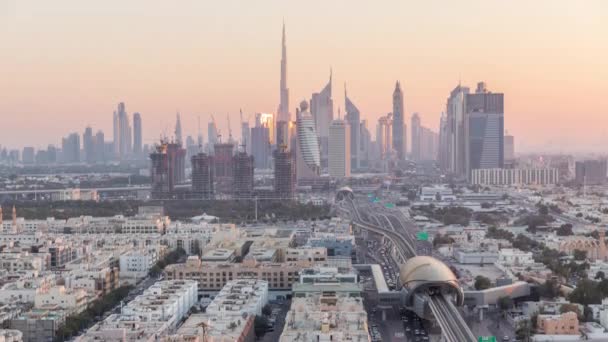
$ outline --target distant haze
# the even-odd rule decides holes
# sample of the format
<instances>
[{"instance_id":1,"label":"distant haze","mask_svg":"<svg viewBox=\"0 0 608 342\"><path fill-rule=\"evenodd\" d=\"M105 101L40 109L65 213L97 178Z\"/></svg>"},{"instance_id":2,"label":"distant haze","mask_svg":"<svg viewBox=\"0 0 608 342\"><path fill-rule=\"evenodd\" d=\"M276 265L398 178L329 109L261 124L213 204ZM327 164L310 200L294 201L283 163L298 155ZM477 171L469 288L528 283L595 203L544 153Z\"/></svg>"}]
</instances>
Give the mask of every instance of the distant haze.
<instances>
[{"instance_id":1,"label":"distant haze","mask_svg":"<svg viewBox=\"0 0 608 342\"><path fill-rule=\"evenodd\" d=\"M162 132L172 133L176 111L181 111L184 136L196 135L197 115L201 116L204 140L210 113L214 114L222 131L227 131L226 114L231 113L233 135L239 136L239 107L246 113L275 112L279 102L280 44L283 17L286 24L290 106L293 112L300 101L323 88L333 67L335 111L344 106L343 85L346 81L350 98L356 103L374 135L377 117L392 110L391 98L395 81L400 79L405 95L406 122L414 111L420 113L423 125L436 129L448 94L460 82L473 88L482 79L491 91L505 93L505 128L516 137L516 150L604 151L608 137L608 1L438 1L350 1L344 0L282 1L184 0L180 1L122 0L89 1L75 0L0 0L0 115L2 126L0 145L13 146L59 144L61 137L76 130L81 135L87 124L104 131L109 141L112 135L112 112L118 102L125 101L129 113L141 112L144 126L144 143L153 143Z\"/></svg>"}]
</instances>

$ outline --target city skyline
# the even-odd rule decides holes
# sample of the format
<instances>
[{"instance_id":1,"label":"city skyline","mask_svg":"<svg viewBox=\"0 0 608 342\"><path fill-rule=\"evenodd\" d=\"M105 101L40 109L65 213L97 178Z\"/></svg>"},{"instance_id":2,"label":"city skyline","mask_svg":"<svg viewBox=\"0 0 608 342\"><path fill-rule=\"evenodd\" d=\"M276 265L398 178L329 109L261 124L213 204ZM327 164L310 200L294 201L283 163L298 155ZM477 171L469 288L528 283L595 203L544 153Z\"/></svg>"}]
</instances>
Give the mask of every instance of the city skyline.
<instances>
[{"instance_id":1,"label":"city skyline","mask_svg":"<svg viewBox=\"0 0 608 342\"><path fill-rule=\"evenodd\" d=\"M432 5L395 4L395 15L366 4L352 3L352 17L339 18L344 25L333 24L341 2L329 4L326 13L317 14L315 27L307 25L310 8L276 5L266 14L269 19L250 26L250 20L222 5L214 7L189 3L178 9L159 4L150 4L150 18L141 18L141 28L129 32L118 27L105 32L94 27L95 22L137 19L136 5L110 2L93 8L62 0L59 6L7 3L2 5L2 38L6 38L6 48L16 52L3 57L0 71L11 81L0 86L3 96L0 106L7 130L0 144L10 147L60 145L60 138L88 126L103 130L108 141L113 122L108 119L119 101L140 112L145 121L142 143L153 144L163 132L170 136L176 110L181 112L185 136L197 137L197 120L209 121L212 113L217 117L220 131L227 132L225 115L230 112L235 136L239 136L238 111L242 107L246 117L257 112L274 112L280 100L278 93L282 22L285 17L289 61L287 75L291 113L301 100L309 98L327 78L327 69L332 66L335 84L347 83L362 116L374 127L378 118L391 111L391 95L396 79L401 83L405 99L404 122L408 122L413 112L419 112L423 125L437 131L447 95L459 82L471 86L483 80L505 95L505 129L517 138L516 153L530 151L601 152L600 144L607 136L601 109L606 107L605 93L608 88L608 48L600 41L607 31L600 14L607 5L600 2L577 4L558 2L491 4L479 2L459 8L447 3L434 16L447 22L421 23L412 12L431 10ZM456 33L449 25L454 23L456 14L466 9L486 16L471 16ZM228 26L221 22L198 20L213 15L224 15L240 23ZM376 22L387 16L403 15L400 25ZM184 19L173 27L158 25L157 18ZM541 22L542 29L514 23L524 19ZM151 42L150 27L158 31L157 44L163 44L162 52ZM368 26L356 28L363 12L369 16ZM493 41L476 39L480 27ZM133 46L131 57L122 55L116 51ZM339 86L334 101L344 103ZM23 142L23 131L35 131ZM73 26L78 26L82 32L66 32ZM90 20L92 25L84 25L82 20ZM370 50L375 55L370 64Z\"/></svg>"}]
</instances>

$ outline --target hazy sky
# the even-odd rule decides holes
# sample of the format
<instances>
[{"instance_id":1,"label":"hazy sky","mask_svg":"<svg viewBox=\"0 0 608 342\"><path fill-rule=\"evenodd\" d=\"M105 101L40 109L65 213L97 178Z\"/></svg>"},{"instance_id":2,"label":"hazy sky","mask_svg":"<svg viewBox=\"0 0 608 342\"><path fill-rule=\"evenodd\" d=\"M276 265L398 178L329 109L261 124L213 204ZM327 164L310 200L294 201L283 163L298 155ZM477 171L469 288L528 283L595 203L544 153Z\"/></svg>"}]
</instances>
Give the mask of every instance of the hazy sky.
<instances>
[{"instance_id":1,"label":"hazy sky","mask_svg":"<svg viewBox=\"0 0 608 342\"><path fill-rule=\"evenodd\" d=\"M420 112L423 124L436 128L448 94L459 81L474 88L476 81L485 80L492 91L505 93L505 128L516 137L516 149L536 149L560 151L587 150L604 151L608 136L608 1L403 1L332 0L284 1L181 0L177 1L127 0L84 1L80 0L0 0L0 117L3 126L0 144L11 146L58 144L61 136L73 131L82 133L86 124L102 130L111 138L112 114L117 102L125 101L129 112L140 111L144 121L144 143L152 143L162 133L172 134L176 110L181 111L185 134L196 135L197 114L201 116L205 141L208 116L213 112L224 134L227 129L226 116L230 112L234 134L238 136L238 108L246 113L275 112L279 101L280 35L283 17L287 25L288 77L292 109L326 83L331 65L334 73L334 104L344 108L343 85L346 81L349 95L370 123L374 135L377 117L392 110L391 97L396 79L404 86L407 121L412 112Z\"/></svg>"}]
</instances>

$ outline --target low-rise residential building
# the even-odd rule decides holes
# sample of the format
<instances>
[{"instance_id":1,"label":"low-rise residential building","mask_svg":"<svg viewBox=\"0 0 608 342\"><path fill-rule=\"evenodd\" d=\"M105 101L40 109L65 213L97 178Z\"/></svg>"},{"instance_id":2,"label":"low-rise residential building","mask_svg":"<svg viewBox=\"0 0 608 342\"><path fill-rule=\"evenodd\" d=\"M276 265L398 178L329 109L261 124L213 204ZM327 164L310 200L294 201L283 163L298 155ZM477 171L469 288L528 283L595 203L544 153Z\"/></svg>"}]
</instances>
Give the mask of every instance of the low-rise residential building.
<instances>
[{"instance_id":1,"label":"low-rise residential building","mask_svg":"<svg viewBox=\"0 0 608 342\"><path fill-rule=\"evenodd\" d=\"M139 249L130 251L120 256L119 262L120 276L121 284L129 284L127 283L135 284L141 279L147 276L150 270L159 260L159 252L154 248L141 248Z\"/></svg>"},{"instance_id":2,"label":"low-rise residential building","mask_svg":"<svg viewBox=\"0 0 608 342\"><path fill-rule=\"evenodd\" d=\"M234 315L238 316L249 315L262 315L262 309L268 302L268 282L262 280L250 279L239 279L228 282L216 296L206 309L206 313L212 316L227 316Z\"/></svg>"},{"instance_id":3,"label":"low-rise residential building","mask_svg":"<svg viewBox=\"0 0 608 342\"><path fill-rule=\"evenodd\" d=\"M505 248L500 250L498 254L498 258L497 263L498 263L504 266L510 266L514 265L517 266L530 264L534 263L533 256L531 252L524 252L518 249Z\"/></svg>"},{"instance_id":4,"label":"low-rise residential building","mask_svg":"<svg viewBox=\"0 0 608 342\"><path fill-rule=\"evenodd\" d=\"M64 286L54 286L45 291L37 293L35 297L34 304L35 308L43 309L46 308L59 308L71 314L81 313L86 307L89 302L90 297L88 296L86 291L82 289L68 289Z\"/></svg>"},{"instance_id":5,"label":"low-rise residential building","mask_svg":"<svg viewBox=\"0 0 608 342\"><path fill-rule=\"evenodd\" d=\"M577 315L575 312L566 312L560 315L538 315L537 322L537 329L545 335L579 335L579 323Z\"/></svg>"},{"instance_id":6,"label":"low-rise residential building","mask_svg":"<svg viewBox=\"0 0 608 342\"><path fill-rule=\"evenodd\" d=\"M246 259L241 263L230 263L202 262L198 257L189 257L186 263L168 265L165 269L164 273L168 279L186 279L198 281L200 292L216 292L222 289L229 281L237 279L255 279L268 281L269 290L291 290L292 285L298 281L300 271L304 268L312 266L312 263L306 261L294 262L273 263L267 262L258 262L253 259Z\"/></svg>"},{"instance_id":7,"label":"low-rise residential building","mask_svg":"<svg viewBox=\"0 0 608 342\"><path fill-rule=\"evenodd\" d=\"M182 324L174 335L169 336L168 341L193 341L216 342L234 341L243 342L252 342L256 341L254 326L254 315L243 315L241 316L235 315L221 316L206 314L193 314Z\"/></svg>"},{"instance_id":8,"label":"low-rise residential building","mask_svg":"<svg viewBox=\"0 0 608 342\"><path fill-rule=\"evenodd\" d=\"M9 325L10 329L18 330L23 333L23 342L46 342L55 340L56 333L59 328L65 321L68 314L64 311L57 308L55 309L36 309L23 313L18 317L11 320Z\"/></svg>"},{"instance_id":9,"label":"low-rise residential building","mask_svg":"<svg viewBox=\"0 0 608 342\"><path fill-rule=\"evenodd\" d=\"M350 235L338 235L331 233L317 233L312 236L308 239L307 245L313 247L323 247L327 249L327 256L336 256L351 257L353 249L354 241L354 237Z\"/></svg>"},{"instance_id":10,"label":"low-rise residential building","mask_svg":"<svg viewBox=\"0 0 608 342\"><path fill-rule=\"evenodd\" d=\"M327 283L325 284L295 284L294 291L290 310L286 316L285 326L279 341L284 342L346 341L365 342L370 340L367 323L367 314L363 306L363 300L360 296L361 288L358 284L346 283Z\"/></svg>"},{"instance_id":11,"label":"low-rise residential building","mask_svg":"<svg viewBox=\"0 0 608 342\"><path fill-rule=\"evenodd\" d=\"M8 329L0 329L0 342L22 342L23 340L23 333L18 330Z\"/></svg>"}]
</instances>

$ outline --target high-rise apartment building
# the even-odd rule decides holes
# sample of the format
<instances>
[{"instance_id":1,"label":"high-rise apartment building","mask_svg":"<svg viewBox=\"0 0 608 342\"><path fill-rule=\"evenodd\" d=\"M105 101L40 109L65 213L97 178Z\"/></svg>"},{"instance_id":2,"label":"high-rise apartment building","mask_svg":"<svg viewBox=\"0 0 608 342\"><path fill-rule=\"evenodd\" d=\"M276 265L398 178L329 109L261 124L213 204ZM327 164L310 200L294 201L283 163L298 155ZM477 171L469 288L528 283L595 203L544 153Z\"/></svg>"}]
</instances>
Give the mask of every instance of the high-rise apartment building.
<instances>
[{"instance_id":1,"label":"high-rise apartment building","mask_svg":"<svg viewBox=\"0 0 608 342\"><path fill-rule=\"evenodd\" d=\"M411 117L411 158L415 161L421 161L421 127L421 123L420 118L418 113L413 113Z\"/></svg>"},{"instance_id":2,"label":"high-rise apartment building","mask_svg":"<svg viewBox=\"0 0 608 342\"><path fill-rule=\"evenodd\" d=\"M142 121L140 113L137 112L133 114L133 153L136 157L138 159L142 158L143 148L142 125Z\"/></svg>"},{"instance_id":3,"label":"high-rise apartment building","mask_svg":"<svg viewBox=\"0 0 608 342\"><path fill-rule=\"evenodd\" d=\"M360 111L351 100L348 96L345 88L345 100L346 120L350 127L350 143L351 163L351 167L357 169L360 167Z\"/></svg>"},{"instance_id":4,"label":"high-rise apartment building","mask_svg":"<svg viewBox=\"0 0 608 342\"><path fill-rule=\"evenodd\" d=\"M333 120L329 128L329 148L328 163L329 175L334 178L340 178L350 177L351 170L350 135L351 132L349 124L344 120L337 119L339 120Z\"/></svg>"},{"instance_id":5,"label":"high-rise apartment building","mask_svg":"<svg viewBox=\"0 0 608 342\"><path fill-rule=\"evenodd\" d=\"M406 137L405 130L404 107L404 98L399 81L397 80L393 94L393 114L392 137L392 146L398 160L404 160L406 155Z\"/></svg>"},{"instance_id":6,"label":"high-rise apartment building","mask_svg":"<svg viewBox=\"0 0 608 342\"><path fill-rule=\"evenodd\" d=\"M277 146L277 149L274 153L274 190L277 197L289 199L294 198L296 181L295 172L296 172L295 167L294 159L292 154L285 145Z\"/></svg>"},{"instance_id":7,"label":"high-rise apartment building","mask_svg":"<svg viewBox=\"0 0 608 342\"><path fill-rule=\"evenodd\" d=\"M479 82L475 94L467 94L465 101L465 125L466 147L465 152L466 170L467 178L469 178L473 169L485 169L502 168L504 164L504 95L500 93L492 93L487 90L485 83Z\"/></svg>"},{"instance_id":8,"label":"high-rise apartment building","mask_svg":"<svg viewBox=\"0 0 608 342\"><path fill-rule=\"evenodd\" d=\"M289 146L290 142L290 122L282 121L277 121L276 124L276 144L277 148L283 145L285 146Z\"/></svg>"},{"instance_id":9,"label":"high-rise apartment building","mask_svg":"<svg viewBox=\"0 0 608 342\"><path fill-rule=\"evenodd\" d=\"M201 152L191 157L192 175L192 190L194 198L207 199L212 199L214 196L214 171L213 156Z\"/></svg>"}]
</instances>

